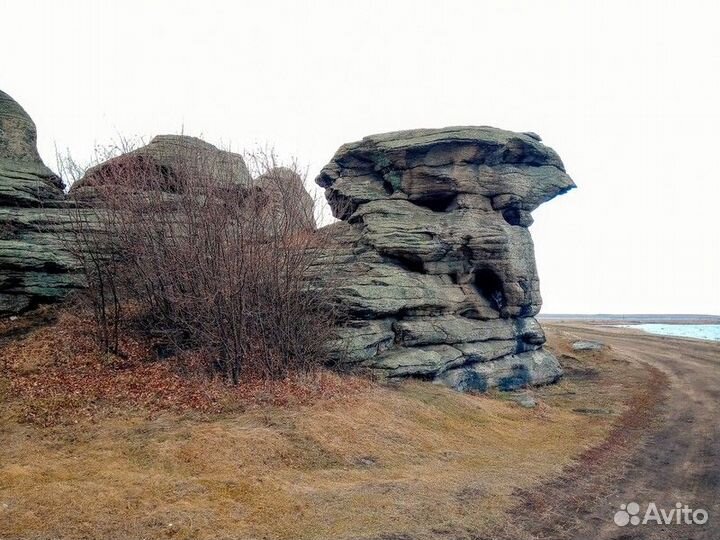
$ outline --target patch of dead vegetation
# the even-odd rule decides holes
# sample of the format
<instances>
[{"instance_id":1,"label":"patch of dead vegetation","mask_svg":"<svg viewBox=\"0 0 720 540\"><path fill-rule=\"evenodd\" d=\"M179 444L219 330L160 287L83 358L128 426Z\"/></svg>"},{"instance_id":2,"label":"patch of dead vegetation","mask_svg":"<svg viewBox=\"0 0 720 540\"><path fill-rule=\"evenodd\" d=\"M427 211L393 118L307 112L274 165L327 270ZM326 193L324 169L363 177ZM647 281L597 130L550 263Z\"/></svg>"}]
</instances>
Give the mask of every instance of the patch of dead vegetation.
<instances>
[{"instance_id":1,"label":"patch of dead vegetation","mask_svg":"<svg viewBox=\"0 0 720 540\"><path fill-rule=\"evenodd\" d=\"M643 388L653 381L649 371L631 368L610 351L578 354L567 360L570 375L557 385L529 391L540 404L534 409L523 408L500 394L478 396L458 393L429 383L409 382L390 387L332 374L330 390L307 394L313 399L278 400L258 398L266 391L244 394L243 385L232 396L232 406L208 407L186 406L194 392L212 393L212 385L197 386L181 372L161 371L148 377L169 378L157 391L128 383L123 373L134 373L138 384L146 375L145 369L168 369L162 362L147 362L139 345L136 360L129 354L121 366L85 353L81 337L61 315L54 329L41 328L0 349L13 368L4 371L4 380L11 385L5 395L0 416L0 538L267 538L277 539L492 538L497 530L508 532L509 516L521 515L523 506L543 514L536 488L563 491L553 480L580 481L598 457L611 454L623 437L613 435L629 413L642 406ZM63 400L79 394L78 403L61 407L63 421L27 423L22 415L46 394L35 392L31 380ZM76 379L58 378L42 384L42 374L81 370ZM552 344L560 354L567 353L562 336L551 336ZM201 396L201 403L222 403L228 389L219 387L216 401ZM609 414L582 414L573 409L607 409ZM73 417L88 405L93 414ZM59 342L58 328L66 332Z\"/></svg>"},{"instance_id":2,"label":"patch of dead vegetation","mask_svg":"<svg viewBox=\"0 0 720 540\"><path fill-rule=\"evenodd\" d=\"M59 423L76 423L82 419L91 419L118 408L135 408L151 413L163 411L221 413L264 404L288 406L341 397L366 389L372 383L361 377L337 374L322 368L277 380L248 376L236 387L213 377L203 368L207 363L200 353L186 354L171 361L157 358L151 341L133 332L123 332L120 341L121 356L100 353L94 339L94 324L89 316L62 310L52 318L48 315L38 320L51 323L34 327L23 318L16 320L17 331L5 331L16 339L8 339L2 350L3 363L0 375L0 390L15 402L13 410L18 420L47 426Z\"/></svg>"}]
</instances>

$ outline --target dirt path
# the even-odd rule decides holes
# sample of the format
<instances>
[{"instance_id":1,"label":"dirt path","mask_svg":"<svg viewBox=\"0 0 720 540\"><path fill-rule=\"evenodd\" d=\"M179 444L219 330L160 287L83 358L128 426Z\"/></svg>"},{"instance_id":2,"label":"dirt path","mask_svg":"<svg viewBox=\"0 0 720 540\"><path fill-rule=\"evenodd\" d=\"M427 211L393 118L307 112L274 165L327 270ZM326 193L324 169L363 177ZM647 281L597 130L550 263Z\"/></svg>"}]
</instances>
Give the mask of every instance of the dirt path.
<instances>
[{"instance_id":1,"label":"dirt path","mask_svg":"<svg viewBox=\"0 0 720 540\"><path fill-rule=\"evenodd\" d=\"M640 365L644 362L668 375L670 386L667 399L661 409L657 427L644 436L634 448L626 461L626 466L613 488L596 499L583 520L584 525L571 536L578 539L638 539L659 540L690 539L720 539L720 343L656 336L625 329L576 324L556 325L564 333L578 338L601 341L613 348L615 352ZM672 510L678 502L707 510L710 519L704 526L652 524L618 527L612 519L620 504L639 503L641 519L650 501L656 503L658 509Z\"/></svg>"}]
</instances>

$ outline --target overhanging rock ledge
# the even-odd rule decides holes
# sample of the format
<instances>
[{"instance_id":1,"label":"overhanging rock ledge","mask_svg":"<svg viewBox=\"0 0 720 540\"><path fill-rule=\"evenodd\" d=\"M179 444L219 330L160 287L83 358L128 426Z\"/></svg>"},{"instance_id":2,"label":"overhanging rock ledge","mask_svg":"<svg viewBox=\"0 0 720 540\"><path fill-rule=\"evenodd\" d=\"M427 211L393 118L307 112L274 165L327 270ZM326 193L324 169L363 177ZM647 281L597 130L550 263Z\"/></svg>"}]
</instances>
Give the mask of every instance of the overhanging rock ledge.
<instances>
[{"instance_id":1,"label":"overhanging rock ledge","mask_svg":"<svg viewBox=\"0 0 720 540\"><path fill-rule=\"evenodd\" d=\"M546 337L535 318L542 304L533 246L528 226L532 224L531 212L541 204L575 187L557 154L532 133L516 133L488 127L469 126L404 131L375 135L342 146L317 177L335 216L343 221L329 225L333 242L317 265L331 264L335 270L334 284L338 299L350 315L338 338L334 353L338 361L367 367L386 377L418 377L444 383L460 390L508 389L554 382L563 374L557 359L542 347Z\"/></svg>"}]
</instances>

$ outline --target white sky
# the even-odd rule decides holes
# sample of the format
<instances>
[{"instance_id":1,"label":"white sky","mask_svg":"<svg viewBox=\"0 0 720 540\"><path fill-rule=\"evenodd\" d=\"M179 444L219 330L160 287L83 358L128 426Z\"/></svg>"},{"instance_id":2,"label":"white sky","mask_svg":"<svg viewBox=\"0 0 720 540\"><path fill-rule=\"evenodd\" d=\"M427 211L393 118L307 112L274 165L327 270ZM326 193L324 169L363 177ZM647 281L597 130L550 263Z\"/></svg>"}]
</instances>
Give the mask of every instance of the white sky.
<instances>
[{"instance_id":1,"label":"white sky","mask_svg":"<svg viewBox=\"0 0 720 540\"><path fill-rule=\"evenodd\" d=\"M180 131L235 148L271 142L282 154L299 156L313 177L341 144L374 133L400 129L470 124L536 132L559 153L579 188L539 208L532 228L546 312L720 313L719 175L715 166L720 144L720 8L715 2L461 1L313 2L237 1L0 1L0 87L24 106L38 124L40 152L48 165L54 166L54 146L69 148L76 157L88 157L94 144L106 142L119 134L144 137Z\"/></svg>"}]
</instances>

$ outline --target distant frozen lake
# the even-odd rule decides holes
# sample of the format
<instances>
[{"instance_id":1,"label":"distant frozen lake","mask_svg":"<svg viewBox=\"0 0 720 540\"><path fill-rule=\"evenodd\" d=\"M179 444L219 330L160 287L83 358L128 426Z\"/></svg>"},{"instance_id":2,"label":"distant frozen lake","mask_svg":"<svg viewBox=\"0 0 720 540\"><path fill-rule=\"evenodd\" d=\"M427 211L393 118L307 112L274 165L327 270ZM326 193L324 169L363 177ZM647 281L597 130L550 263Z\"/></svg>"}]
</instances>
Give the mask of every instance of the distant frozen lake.
<instances>
[{"instance_id":1,"label":"distant frozen lake","mask_svg":"<svg viewBox=\"0 0 720 540\"><path fill-rule=\"evenodd\" d=\"M648 323L646 324L637 324L615 325L619 327L639 329L652 334L673 336L715 341L720 341L720 324L660 324Z\"/></svg>"}]
</instances>

